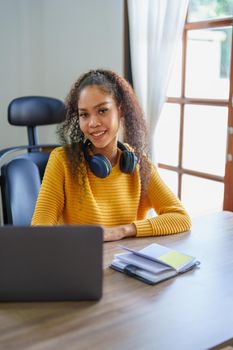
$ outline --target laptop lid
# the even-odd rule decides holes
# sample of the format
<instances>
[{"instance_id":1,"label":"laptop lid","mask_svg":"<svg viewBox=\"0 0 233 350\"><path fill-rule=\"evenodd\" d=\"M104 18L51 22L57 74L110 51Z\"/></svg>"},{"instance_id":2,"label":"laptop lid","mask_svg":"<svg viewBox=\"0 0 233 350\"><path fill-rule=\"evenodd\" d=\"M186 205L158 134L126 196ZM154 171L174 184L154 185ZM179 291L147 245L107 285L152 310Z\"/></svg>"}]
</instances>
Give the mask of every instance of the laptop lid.
<instances>
[{"instance_id":1,"label":"laptop lid","mask_svg":"<svg viewBox=\"0 0 233 350\"><path fill-rule=\"evenodd\" d=\"M102 257L103 231L101 227L95 226L44 226L26 227L6 226L0 227L0 300L10 301L55 300L97 300L101 298L102 294Z\"/></svg>"}]
</instances>

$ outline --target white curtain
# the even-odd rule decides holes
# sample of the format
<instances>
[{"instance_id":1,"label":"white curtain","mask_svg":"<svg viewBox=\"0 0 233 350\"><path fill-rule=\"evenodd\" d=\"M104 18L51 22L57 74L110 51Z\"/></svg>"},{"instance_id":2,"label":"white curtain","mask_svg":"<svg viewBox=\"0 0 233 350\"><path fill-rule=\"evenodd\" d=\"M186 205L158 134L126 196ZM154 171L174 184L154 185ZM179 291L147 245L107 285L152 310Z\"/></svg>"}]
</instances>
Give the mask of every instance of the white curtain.
<instances>
[{"instance_id":1,"label":"white curtain","mask_svg":"<svg viewBox=\"0 0 233 350\"><path fill-rule=\"evenodd\" d=\"M152 159L154 158L153 149L153 137L158 120L164 103L166 98L166 92L172 66L175 56L177 45L182 36L183 29L189 0L128 0L129 31L130 35L130 39L131 61L134 89L144 111L149 127L149 142Z\"/></svg>"}]
</instances>

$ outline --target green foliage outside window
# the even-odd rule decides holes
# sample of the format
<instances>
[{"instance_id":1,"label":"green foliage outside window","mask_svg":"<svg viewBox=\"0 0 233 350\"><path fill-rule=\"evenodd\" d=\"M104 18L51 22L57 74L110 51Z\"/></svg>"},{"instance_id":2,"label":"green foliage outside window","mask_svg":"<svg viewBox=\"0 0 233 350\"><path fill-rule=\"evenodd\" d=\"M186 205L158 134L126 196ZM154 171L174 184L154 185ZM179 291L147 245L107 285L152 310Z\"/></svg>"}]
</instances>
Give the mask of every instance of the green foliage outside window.
<instances>
[{"instance_id":1,"label":"green foliage outside window","mask_svg":"<svg viewBox=\"0 0 233 350\"><path fill-rule=\"evenodd\" d=\"M218 19L230 17L233 17L233 0L190 0L189 4L188 17L188 22L193 22L211 19ZM231 28L229 27L227 28L218 28L215 30L219 31L220 30L225 33L225 39L221 43L221 61L220 74L221 78L229 78L230 62L230 52L232 36Z\"/></svg>"},{"instance_id":2,"label":"green foliage outside window","mask_svg":"<svg viewBox=\"0 0 233 350\"><path fill-rule=\"evenodd\" d=\"M195 21L199 21L208 19L213 18L217 18L232 17L233 15L233 0L190 0L189 5L188 21L190 22Z\"/></svg>"}]
</instances>

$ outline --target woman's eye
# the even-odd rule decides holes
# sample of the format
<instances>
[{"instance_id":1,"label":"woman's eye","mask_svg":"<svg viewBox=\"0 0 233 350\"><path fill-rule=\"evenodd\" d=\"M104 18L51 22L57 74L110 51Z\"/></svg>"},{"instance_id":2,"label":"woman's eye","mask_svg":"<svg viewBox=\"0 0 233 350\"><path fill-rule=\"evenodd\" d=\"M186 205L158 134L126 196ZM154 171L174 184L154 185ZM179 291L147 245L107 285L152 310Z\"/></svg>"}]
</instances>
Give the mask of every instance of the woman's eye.
<instances>
[{"instance_id":1,"label":"woman's eye","mask_svg":"<svg viewBox=\"0 0 233 350\"><path fill-rule=\"evenodd\" d=\"M79 117L82 118L86 118L87 117L87 113L81 112L83 113L79 113Z\"/></svg>"},{"instance_id":2,"label":"woman's eye","mask_svg":"<svg viewBox=\"0 0 233 350\"><path fill-rule=\"evenodd\" d=\"M104 114L109 110L106 108L101 108L99 111L100 114Z\"/></svg>"}]
</instances>

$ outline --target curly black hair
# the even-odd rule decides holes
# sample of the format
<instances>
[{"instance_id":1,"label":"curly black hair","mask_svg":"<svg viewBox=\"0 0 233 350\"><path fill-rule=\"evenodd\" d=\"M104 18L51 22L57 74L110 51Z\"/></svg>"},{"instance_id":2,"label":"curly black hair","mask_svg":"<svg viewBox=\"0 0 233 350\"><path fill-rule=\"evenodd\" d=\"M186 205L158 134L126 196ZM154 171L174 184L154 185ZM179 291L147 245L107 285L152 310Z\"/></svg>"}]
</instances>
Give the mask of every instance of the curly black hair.
<instances>
[{"instance_id":1,"label":"curly black hair","mask_svg":"<svg viewBox=\"0 0 233 350\"><path fill-rule=\"evenodd\" d=\"M147 186L150 174L150 163L148 160L148 136L146 122L141 108L134 92L130 84L122 77L110 70L99 69L92 70L82 75L73 85L65 101L66 111L66 117L64 122L59 126L57 131L60 143L62 144L68 157L73 177L75 177L79 171L83 178L83 184L85 184L85 171L83 150L84 136L80 128L78 110L78 106L80 94L85 87L95 85L105 93L111 95L114 99L121 111L123 124L123 141L129 144L133 149L139 161L140 167L140 175L142 186L142 193L144 193Z\"/></svg>"}]
</instances>

